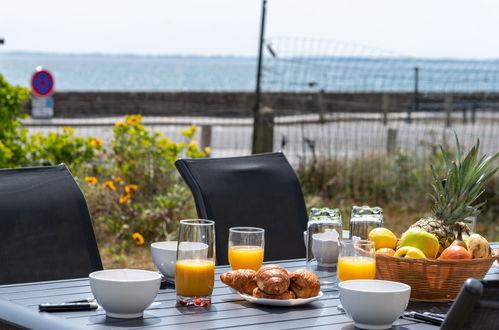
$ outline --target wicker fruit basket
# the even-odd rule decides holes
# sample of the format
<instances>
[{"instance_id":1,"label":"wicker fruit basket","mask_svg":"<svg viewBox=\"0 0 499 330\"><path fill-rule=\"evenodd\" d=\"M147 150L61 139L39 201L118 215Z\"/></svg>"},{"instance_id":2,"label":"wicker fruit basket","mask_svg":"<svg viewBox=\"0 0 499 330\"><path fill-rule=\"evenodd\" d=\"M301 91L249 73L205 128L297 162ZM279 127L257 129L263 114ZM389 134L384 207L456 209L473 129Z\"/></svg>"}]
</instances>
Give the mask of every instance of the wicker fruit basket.
<instances>
[{"instance_id":1,"label":"wicker fruit basket","mask_svg":"<svg viewBox=\"0 0 499 330\"><path fill-rule=\"evenodd\" d=\"M382 255L376 255L376 278L379 279L401 282L411 286L411 301L424 302L449 302L454 300L459 291L466 279L471 277L481 279L485 276L495 260L499 260L499 256L467 260L449 260L406 258L394 257Z\"/></svg>"}]
</instances>

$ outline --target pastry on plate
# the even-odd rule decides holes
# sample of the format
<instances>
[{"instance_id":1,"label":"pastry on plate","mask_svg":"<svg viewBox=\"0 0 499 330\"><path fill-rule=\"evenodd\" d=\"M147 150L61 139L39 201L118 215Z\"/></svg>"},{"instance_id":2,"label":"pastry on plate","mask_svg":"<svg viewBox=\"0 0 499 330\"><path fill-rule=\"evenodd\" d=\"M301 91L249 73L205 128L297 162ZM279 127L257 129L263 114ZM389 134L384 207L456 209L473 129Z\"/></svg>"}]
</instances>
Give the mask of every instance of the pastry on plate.
<instances>
[{"instance_id":1,"label":"pastry on plate","mask_svg":"<svg viewBox=\"0 0 499 330\"><path fill-rule=\"evenodd\" d=\"M276 299L285 300L290 299L294 299L296 298L295 294L291 291L287 289L284 293L273 295L268 294L262 291L258 288L255 288L252 294L253 297L257 298Z\"/></svg>"},{"instance_id":2,"label":"pastry on plate","mask_svg":"<svg viewBox=\"0 0 499 330\"><path fill-rule=\"evenodd\" d=\"M284 268L278 265L271 264L263 266L256 272L255 277L257 285L259 289L267 294L272 295L277 295L282 294L288 290L290 284L290 280L288 271Z\"/></svg>"},{"instance_id":3,"label":"pastry on plate","mask_svg":"<svg viewBox=\"0 0 499 330\"><path fill-rule=\"evenodd\" d=\"M229 271L220 275L220 278L223 283L231 287L241 293L246 293L244 294L252 295L254 289L258 287L255 278L255 271L248 269L240 269L233 271Z\"/></svg>"},{"instance_id":4,"label":"pastry on plate","mask_svg":"<svg viewBox=\"0 0 499 330\"><path fill-rule=\"evenodd\" d=\"M290 273L290 290L293 291L297 298L307 298L314 297L318 295L320 290L320 281L316 275L312 272L304 269L300 269Z\"/></svg>"}]
</instances>

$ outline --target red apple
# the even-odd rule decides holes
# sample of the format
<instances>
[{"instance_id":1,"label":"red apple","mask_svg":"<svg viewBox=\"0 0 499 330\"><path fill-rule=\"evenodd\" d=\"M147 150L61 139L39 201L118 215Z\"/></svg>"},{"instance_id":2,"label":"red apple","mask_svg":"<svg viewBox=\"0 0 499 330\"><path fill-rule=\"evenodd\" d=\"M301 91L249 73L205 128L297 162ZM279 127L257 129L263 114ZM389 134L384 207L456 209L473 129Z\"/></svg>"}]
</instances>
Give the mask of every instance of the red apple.
<instances>
[{"instance_id":1,"label":"red apple","mask_svg":"<svg viewBox=\"0 0 499 330\"><path fill-rule=\"evenodd\" d=\"M472 259L472 256L470 252L465 248L464 247L455 245L456 246L451 246L447 248L443 251L438 259L443 260L467 259Z\"/></svg>"}]
</instances>

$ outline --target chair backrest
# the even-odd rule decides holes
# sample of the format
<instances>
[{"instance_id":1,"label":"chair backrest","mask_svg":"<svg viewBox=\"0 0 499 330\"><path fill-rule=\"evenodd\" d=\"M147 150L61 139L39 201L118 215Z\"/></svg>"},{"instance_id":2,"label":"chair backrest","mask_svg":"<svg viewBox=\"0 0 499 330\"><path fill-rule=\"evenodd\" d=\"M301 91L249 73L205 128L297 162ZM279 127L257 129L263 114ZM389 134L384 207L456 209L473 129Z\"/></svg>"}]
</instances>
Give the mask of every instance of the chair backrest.
<instances>
[{"instance_id":1,"label":"chair backrest","mask_svg":"<svg viewBox=\"0 0 499 330\"><path fill-rule=\"evenodd\" d=\"M92 271L103 269L89 213L83 194L65 165L11 169L0 169L0 284L6 284L85 277Z\"/></svg>"},{"instance_id":2,"label":"chair backrest","mask_svg":"<svg viewBox=\"0 0 499 330\"><path fill-rule=\"evenodd\" d=\"M441 329L445 330L466 329L478 329L482 330L493 329L499 329L499 280L484 280L480 281L472 278L467 280L461 289L456 299L449 310L443 323Z\"/></svg>"},{"instance_id":3,"label":"chair backrest","mask_svg":"<svg viewBox=\"0 0 499 330\"><path fill-rule=\"evenodd\" d=\"M198 216L205 219L215 220L216 230L217 264L227 264L228 233L231 226L249 226L265 228L265 260L273 260L297 258L305 257L305 249L303 241L303 232L306 228L307 222L307 214L303 194L297 176L282 152L239 157L225 158L181 159L177 160L175 165L191 190L195 200Z\"/></svg>"}]
</instances>

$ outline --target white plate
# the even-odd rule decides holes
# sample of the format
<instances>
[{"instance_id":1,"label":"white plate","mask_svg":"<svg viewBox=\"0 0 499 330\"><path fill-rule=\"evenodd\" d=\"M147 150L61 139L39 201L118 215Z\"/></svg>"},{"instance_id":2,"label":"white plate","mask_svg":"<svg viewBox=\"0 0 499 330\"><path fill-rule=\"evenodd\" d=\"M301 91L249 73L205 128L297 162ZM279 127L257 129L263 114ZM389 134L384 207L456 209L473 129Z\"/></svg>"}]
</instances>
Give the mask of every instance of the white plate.
<instances>
[{"instance_id":1,"label":"white plate","mask_svg":"<svg viewBox=\"0 0 499 330\"><path fill-rule=\"evenodd\" d=\"M239 294L244 300L254 303L263 305L276 306L284 306L284 307L301 305L309 303L319 299L323 296L323 292L321 290L318 295L314 297L302 299L292 299L284 300L276 299L260 298L256 298L246 294Z\"/></svg>"}]
</instances>

